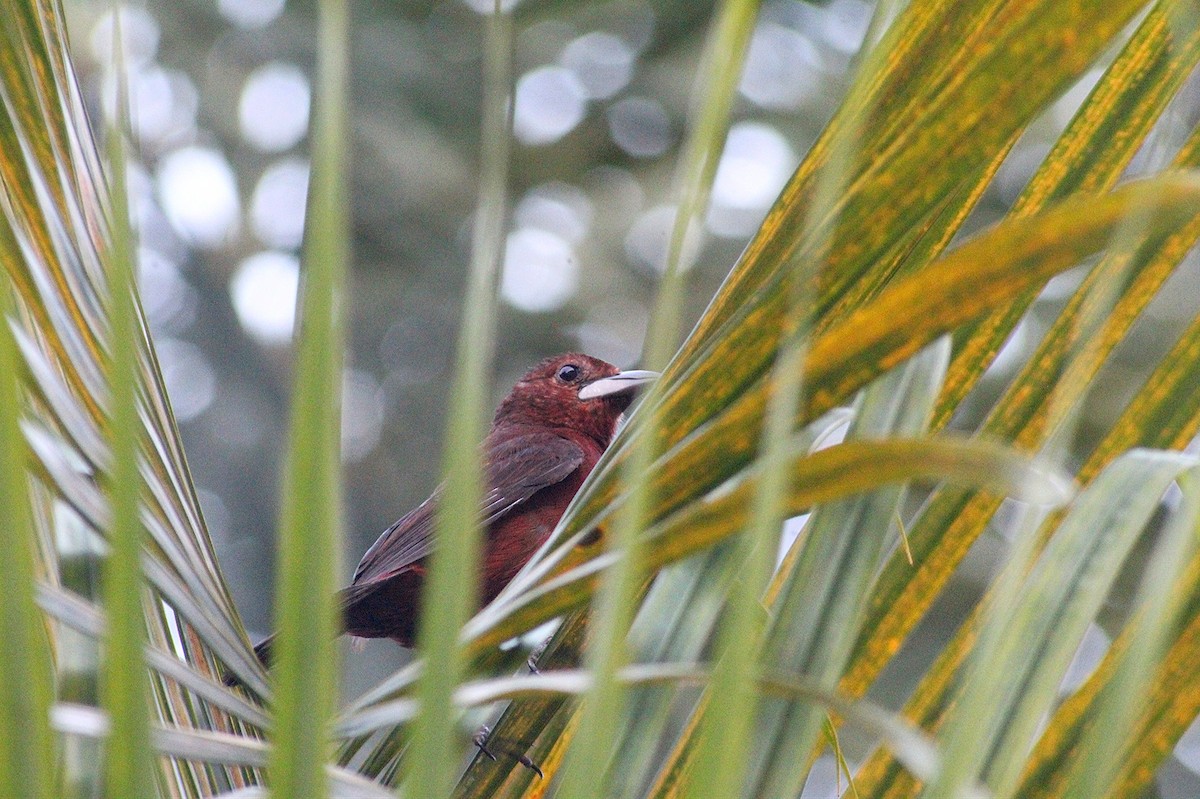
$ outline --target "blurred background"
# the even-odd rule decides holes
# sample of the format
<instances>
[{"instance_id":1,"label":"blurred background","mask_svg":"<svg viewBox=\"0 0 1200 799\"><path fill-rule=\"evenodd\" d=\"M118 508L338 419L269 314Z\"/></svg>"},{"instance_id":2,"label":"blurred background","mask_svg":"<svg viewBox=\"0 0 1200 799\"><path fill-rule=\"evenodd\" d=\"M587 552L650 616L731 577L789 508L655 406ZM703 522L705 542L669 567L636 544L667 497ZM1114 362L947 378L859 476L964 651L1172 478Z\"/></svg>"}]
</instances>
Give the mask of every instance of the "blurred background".
<instances>
[{"instance_id":1,"label":"blurred background","mask_svg":"<svg viewBox=\"0 0 1200 799\"><path fill-rule=\"evenodd\" d=\"M94 120L112 108L116 83L111 46L114 17L120 14L139 156L130 174L139 229L142 297L217 554L253 638L270 631L278 470L286 421L294 314L307 182L315 15L311 3L279 0L180 0L130 5L76 0L67 3L77 69ZM628 367L637 363L673 216L672 183L711 7L709 0L625 0L585 3L550 0L517 8L510 213L494 374L488 375L496 400L534 361L576 348ZM354 1L351 91L353 260L343 427L346 492L345 577L378 533L428 494L437 482L446 395L458 326L468 252L466 232L476 198L482 27L491 0ZM696 266L688 276L688 325L698 315L842 97L857 52L872 36L873 2L765 0L751 44ZM1194 257L1177 274L1112 363L1084 415L1080 436L1089 436L1089 418L1105 429L1182 323L1193 317L1200 278ZM1047 112L1016 147L968 226L974 230L1004 214L1092 84L1096 71ZM1082 276L1078 269L1053 281L980 387L977 408L987 408ZM912 658L920 658L920 639L944 640L990 574L1003 541L982 538L952 591L915 636ZM1196 122L1200 89L1193 79L1135 164L1135 170L1164 164ZM389 642L370 642L368 655L346 655L347 692L355 693L402 662L404 652ZM1163 796L1197 795L1200 786L1200 731L1185 736L1160 788ZM1096 627L1092 655L1080 654L1080 679L1108 642ZM825 785L809 785L813 796L833 795L832 766ZM903 657L893 669L898 701L905 683ZM970 409L955 425L973 429Z\"/></svg>"}]
</instances>

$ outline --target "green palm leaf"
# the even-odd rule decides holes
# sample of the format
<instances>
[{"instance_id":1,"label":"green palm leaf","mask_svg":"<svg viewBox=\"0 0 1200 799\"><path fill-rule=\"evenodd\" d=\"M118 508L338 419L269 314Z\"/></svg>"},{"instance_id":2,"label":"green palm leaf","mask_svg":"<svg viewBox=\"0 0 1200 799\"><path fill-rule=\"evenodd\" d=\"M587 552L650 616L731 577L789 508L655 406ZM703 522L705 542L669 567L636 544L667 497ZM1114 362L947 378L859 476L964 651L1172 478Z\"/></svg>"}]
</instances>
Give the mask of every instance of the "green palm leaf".
<instances>
[{"instance_id":1,"label":"green palm leaf","mask_svg":"<svg viewBox=\"0 0 1200 799\"><path fill-rule=\"evenodd\" d=\"M252 654L212 550L144 320L127 278L132 266L119 146L101 159L76 86L59 5L51 0L0 2L0 314L0 582L13 588L0 610L0 714L13 734L0 743L0 794L89 796L94 790L185 796L262 796L266 770L288 795L386 796L394 782L426 795L536 796L547 787L512 757L476 758L456 782L457 733L475 708L506 707L489 744L498 754L530 756L550 778L573 755L577 794L597 779L616 795L697 796L718 782L753 796L795 796L807 777L827 714L886 743L854 779L858 796L953 795L985 785L1000 795L1136 795L1197 712L1195 603L1200 577L1189 542L1196 506L1193 458L1161 450L1182 449L1199 429L1200 314L1070 476L1083 490L1073 499L1062 453L1102 368L1200 235L1199 137L1192 133L1166 170L1117 185L1200 59L1200 19L1183 0L1082 3L981 1L910 3L861 58L846 98L648 399L574 503L557 534L498 600L466 622L471 554L472 465L485 394L476 374L489 362L493 272L501 226L506 77L492 70L488 225L479 228L473 326L464 328L455 434L446 450L464 489L447 511L438 590L463 602L431 602L419 661L336 711L329 631L335 571L338 333L342 166L340 58L326 59L305 304L284 550L281 665L273 685ZM1065 508L1030 520L987 598L934 662L903 713L925 733L858 699L873 687L1007 497ZM1055 710L1056 690L1075 648L1168 485L1177 482L1183 495L1116 643L1085 686ZM967 236L973 211L1012 146L1058 96L1098 63L1104 73L1005 219ZM699 214L728 112L748 10L715 37L713 91L702 85L699 128L680 170L689 208ZM970 393L1048 280L1083 263L1089 272L1001 397L981 400ZM739 545L756 517L811 512L805 529L765 583L774 539ZM562 616L540 664L544 674L513 677L499 643ZM607 590L606 645L585 656L590 603L625 551L607 546L614 539L640 556ZM654 338L667 360L686 270L670 276ZM604 723L578 743L579 697L600 685ZM985 419L966 436L938 433L970 402L987 401ZM729 765L712 760L723 720L740 713ZM856 413L847 442L814 448L848 413ZM343 54L337 14L326 23L325 56ZM913 563L895 548L894 517L905 519ZM689 214L681 214L673 251L680 262ZM903 501L935 483L917 512ZM787 432L762 443L766 418ZM224 674L237 674L247 690L225 687Z\"/></svg>"}]
</instances>

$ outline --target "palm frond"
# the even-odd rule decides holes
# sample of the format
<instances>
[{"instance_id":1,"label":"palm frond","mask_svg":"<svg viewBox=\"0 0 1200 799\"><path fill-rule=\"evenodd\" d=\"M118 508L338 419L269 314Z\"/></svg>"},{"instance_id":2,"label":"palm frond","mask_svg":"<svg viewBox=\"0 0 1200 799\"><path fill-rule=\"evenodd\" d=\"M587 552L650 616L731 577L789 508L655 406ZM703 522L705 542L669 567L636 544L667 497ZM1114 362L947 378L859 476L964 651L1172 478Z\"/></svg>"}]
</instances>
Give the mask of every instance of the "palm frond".
<instances>
[{"instance_id":1,"label":"palm frond","mask_svg":"<svg viewBox=\"0 0 1200 799\"><path fill-rule=\"evenodd\" d=\"M795 797L810 774L827 717L884 744L854 774L854 795L1137 796L1200 708L1193 667L1197 653L1196 459L1180 453L1200 430L1200 315L1195 315L1120 416L1072 461L1064 456L1101 373L1200 236L1200 134L1177 135L1168 110L1200 60L1200 18L1185 0L1078 3L975 0L879 5L878 39L860 57L847 98L673 358L693 217L703 208L753 10L730 2L718 13L692 141L679 168L682 201L650 353L666 375L608 452L549 543L496 601L469 620L472 530L483 380L492 347L492 298L502 225L508 87L507 14L493 14L485 187L453 425L445 452L462 501L449 503L422 658L340 709L334 707L333 598L336 559L340 272L344 257L344 5L325 3L324 58L297 400L284 540L281 667L272 685L251 651L215 558L132 281L119 134L102 158L76 84L59 5L53 0L0 2L0 315L0 581L13 589L0 611L0 718L19 733L0 742L0 791L41 797L125 790L120 768L156 762L155 788L166 796L260 797L268 765L277 788L294 795L387 796L393 783L427 796L541 796L548 786L518 762L525 756L576 796L599 784L616 795L661 797L721 793ZM862 701L989 526L1004 523L1012 534L1011 555L979 605L940 652L900 715ZM1016 141L1090 68L1103 73L1005 218L977 230L978 205ZM1058 689L1073 653L1148 525L1167 519L1131 613L1093 676L1059 706ZM984 374L1048 281L1082 265L1086 274L998 399L977 392ZM504 706L489 745L507 756L456 770L462 720ZM559 618L536 675L505 676L522 656L499 645ZM774 534L783 515L807 514L803 529L777 561ZM1175 136L1170 163L1134 164L1149 141ZM729 764L712 757L724 726L736 718ZM900 517L910 546L899 552L891 526ZM986 404L978 425L963 414L971 402ZM1173 484L1183 499L1169 509L1160 500ZM824 446L852 413L846 440ZM1006 498L1019 512L998 522Z\"/></svg>"}]
</instances>

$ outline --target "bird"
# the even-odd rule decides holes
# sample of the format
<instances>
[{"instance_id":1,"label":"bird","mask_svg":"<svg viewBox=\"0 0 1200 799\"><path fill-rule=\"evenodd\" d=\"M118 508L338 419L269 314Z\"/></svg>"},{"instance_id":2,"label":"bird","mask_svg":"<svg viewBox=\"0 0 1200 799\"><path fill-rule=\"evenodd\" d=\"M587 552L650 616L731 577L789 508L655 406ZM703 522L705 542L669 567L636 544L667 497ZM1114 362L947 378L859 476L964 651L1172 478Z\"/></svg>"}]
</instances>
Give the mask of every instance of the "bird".
<instances>
[{"instance_id":1,"label":"bird","mask_svg":"<svg viewBox=\"0 0 1200 799\"><path fill-rule=\"evenodd\" d=\"M613 438L621 419L639 389L660 375L647 369L622 371L610 363L575 351L547 358L530 369L499 404L481 450L486 486L480 510L484 537L478 598L481 607L494 599L549 537L561 516ZM426 500L386 529L363 555L348 586L341 591L342 631L358 638L389 638L404 647L413 648L417 637L423 588L430 555L435 545L435 517L444 486L439 486ZM254 647L260 661L269 666L274 635Z\"/></svg>"}]
</instances>

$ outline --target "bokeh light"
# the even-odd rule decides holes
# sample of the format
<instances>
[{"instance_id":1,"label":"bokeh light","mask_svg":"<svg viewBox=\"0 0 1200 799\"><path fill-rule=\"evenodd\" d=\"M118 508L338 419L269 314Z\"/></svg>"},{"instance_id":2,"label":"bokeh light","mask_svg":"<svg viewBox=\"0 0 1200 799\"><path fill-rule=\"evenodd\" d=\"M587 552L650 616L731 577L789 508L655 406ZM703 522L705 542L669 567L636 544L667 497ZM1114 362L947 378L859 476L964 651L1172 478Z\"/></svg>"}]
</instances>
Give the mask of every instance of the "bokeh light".
<instances>
[{"instance_id":1,"label":"bokeh light","mask_svg":"<svg viewBox=\"0 0 1200 799\"><path fill-rule=\"evenodd\" d=\"M91 31L89 43L92 54L98 63L106 65L115 64L114 49L116 27L114 23L119 19L121 43L123 52L121 61L130 69L153 61L157 53L160 39L160 28L156 19L146 9L133 6L121 5L100 15Z\"/></svg>"},{"instance_id":2,"label":"bokeh light","mask_svg":"<svg viewBox=\"0 0 1200 799\"><path fill-rule=\"evenodd\" d=\"M299 261L294 255L275 251L265 251L249 257L240 263L230 282L229 291L234 309L243 328L261 342L271 345L288 344L293 336L299 280Z\"/></svg>"},{"instance_id":3,"label":"bokeh light","mask_svg":"<svg viewBox=\"0 0 1200 799\"><path fill-rule=\"evenodd\" d=\"M232 530L231 516L227 506L221 495L202 487L197 487L197 497L203 510L207 529L214 542L219 545L228 541Z\"/></svg>"},{"instance_id":4,"label":"bokeh light","mask_svg":"<svg viewBox=\"0 0 1200 799\"><path fill-rule=\"evenodd\" d=\"M825 753L814 761L799 799L820 799L835 795L840 795L842 788L842 768L835 757ZM853 773L855 766L854 762L848 762L846 767Z\"/></svg>"},{"instance_id":5,"label":"bokeh light","mask_svg":"<svg viewBox=\"0 0 1200 799\"><path fill-rule=\"evenodd\" d=\"M489 15L493 13L496 7L494 0L463 0L466 6L480 14ZM505 12L510 11L517 6L520 0L501 0L500 5L500 9Z\"/></svg>"},{"instance_id":6,"label":"bokeh light","mask_svg":"<svg viewBox=\"0 0 1200 799\"><path fill-rule=\"evenodd\" d=\"M658 274L666 269L670 243L678 209L672 205L660 205L651 208L640 215L630 228L624 243L626 256L631 264L643 272ZM684 238L684 245L681 250L679 268L686 269L691 267L703 241L701 233L697 226L693 225Z\"/></svg>"},{"instance_id":7,"label":"bokeh light","mask_svg":"<svg viewBox=\"0 0 1200 799\"><path fill-rule=\"evenodd\" d=\"M1174 747L1173 754L1185 767L1194 773L1200 774L1200 719L1196 719L1189 727Z\"/></svg>"},{"instance_id":8,"label":"bokeh light","mask_svg":"<svg viewBox=\"0 0 1200 799\"><path fill-rule=\"evenodd\" d=\"M555 142L573 130L584 118L587 104L587 89L573 71L560 66L543 66L526 73L516 83L512 130L519 141L527 145L543 145Z\"/></svg>"},{"instance_id":9,"label":"bokeh light","mask_svg":"<svg viewBox=\"0 0 1200 799\"><path fill-rule=\"evenodd\" d=\"M234 173L226 157L219 150L195 146L178 149L161 159L157 173L158 190L166 216L177 233L189 243L200 248L215 248L227 242L238 229L240 202Z\"/></svg>"},{"instance_id":10,"label":"bokeh light","mask_svg":"<svg viewBox=\"0 0 1200 799\"><path fill-rule=\"evenodd\" d=\"M247 78L241 93L238 109L239 128L244 139L252 145L265 152L276 152L291 148L303 138L307 130L311 98L309 81L302 71L293 64L274 62L255 69Z\"/></svg>"},{"instance_id":11,"label":"bokeh light","mask_svg":"<svg viewBox=\"0 0 1200 799\"><path fill-rule=\"evenodd\" d=\"M196 294L173 261L153 248L141 246L138 255L138 282L144 311L152 327L158 330L168 330L178 333L195 321L197 302Z\"/></svg>"},{"instance_id":12,"label":"bokeh light","mask_svg":"<svg viewBox=\"0 0 1200 799\"><path fill-rule=\"evenodd\" d=\"M1090 623L1064 675L1058 690L1060 695L1065 696L1080 689L1099 665L1108 651L1112 641L1101 627L1094 623Z\"/></svg>"},{"instance_id":13,"label":"bokeh light","mask_svg":"<svg viewBox=\"0 0 1200 799\"><path fill-rule=\"evenodd\" d=\"M862 0L833 0L823 14L817 21L824 40L830 47L846 55L852 55L860 50L864 37L869 27L875 4Z\"/></svg>"},{"instance_id":14,"label":"bokeh light","mask_svg":"<svg viewBox=\"0 0 1200 799\"><path fill-rule=\"evenodd\" d=\"M726 237L743 237L752 233L793 172L799 159L783 135L774 126L747 120L732 127L714 179L710 209L707 220L707 228L716 235Z\"/></svg>"},{"instance_id":15,"label":"bokeh light","mask_svg":"<svg viewBox=\"0 0 1200 799\"><path fill-rule=\"evenodd\" d=\"M554 311L562 307L574 294L578 287L578 266L573 248L567 240L555 233L534 227L524 227L510 234L507 240L500 290L503 299L518 310L533 313Z\"/></svg>"},{"instance_id":16,"label":"bokeh light","mask_svg":"<svg viewBox=\"0 0 1200 799\"><path fill-rule=\"evenodd\" d=\"M637 158L653 158L663 155L672 144L672 134L670 121L664 108L656 100L640 97L626 97L610 106L606 113L610 135L615 143L626 153Z\"/></svg>"},{"instance_id":17,"label":"bokeh light","mask_svg":"<svg viewBox=\"0 0 1200 799\"><path fill-rule=\"evenodd\" d=\"M126 75L131 129L143 147L160 146L175 140L185 140L195 125L198 102L198 96L194 85L185 74L149 64L127 70ZM107 71L102 84L103 108L107 119L115 119L119 80L116 71Z\"/></svg>"},{"instance_id":18,"label":"bokeh light","mask_svg":"<svg viewBox=\"0 0 1200 799\"><path fill-rule=\"evenodd\" d=\"M755 29L749 47L739 89L743 96L762 107L774 110L792 110L800 107L820 92L820 79L823 66L819 51L809 38L799 30L769 21L762 21Z\"/></svg>"},{"instance_id":19,"label":"bokeh light","mask_svg":"<svg viewBox=\"0 0 1200 799\"><path fill-rule=\"evenodd\" d=\"M217 386L216 375L207 358L199 347L188 341L164 337L156 341L156 349L160 368L170 396L175 418L182 423L190 422L209 408L216 394Z\"/></svg>"},{"instance_id":20,"label":"bokeh light","mask_svg":"<svg viewBox=\"0 0 1200 799\"><path fill-rule=\"evenodd\" d=\"M559 59L560 64L575 74L591 99L609 99L624 88L632 78L635 55L633 49L620 37L607 32L595 31L578 37L565 47Z\"/></svg>"},{"instance_id":21,"label":"bokeh light","mask_svg":"<svg viewBox=\"0 0 1200 799\"><path fill-rule=\"evenodd\" d=\"M282 249L297 248L303 237L308 185L310 169L306 161L296 158L287 158L268 167L263 173L256 185L252 196L250 214L252 228L257 238L267 246Z\"/></svg>"},{"instance_id":22,"label":"bokeh light","mask_svg":"<svg viewBox=\"0 0 1200 799\"><path fill-rule=\"evenodd\" d=\"M384 421L384 405L380 388L370 373L362 370L350 369L345 372L343 382L343 401L341 427L343 460L352 463L362 460L377 446Z\"/></svg>"},{"instance_id":23,"label":"bokeh light","mask_svg":"<svg viewBox=\"0 0 1200 799\"><path fill-rule=\"evenodd\" d=\"M592 204L585 193L577 187L562 182L554 182L533 188L518 202L514 210L514 222L517 228L535 227L555 234L573 245L579 243L588 235L594 213Z\"/></svg>"},{"instance_id":24,"label":"bokeh light","mask_svg":"<svg viewBox=\"0 0 1200 799\"><path fill-rule=\"evenodd\" d=\"M257 29L267 25L278 17L284 8L285 0L217 0L217 8L222 16L238 27L246 29Z\"/></svg>"}]
</instances>

